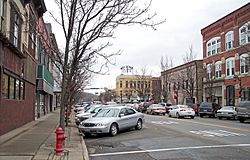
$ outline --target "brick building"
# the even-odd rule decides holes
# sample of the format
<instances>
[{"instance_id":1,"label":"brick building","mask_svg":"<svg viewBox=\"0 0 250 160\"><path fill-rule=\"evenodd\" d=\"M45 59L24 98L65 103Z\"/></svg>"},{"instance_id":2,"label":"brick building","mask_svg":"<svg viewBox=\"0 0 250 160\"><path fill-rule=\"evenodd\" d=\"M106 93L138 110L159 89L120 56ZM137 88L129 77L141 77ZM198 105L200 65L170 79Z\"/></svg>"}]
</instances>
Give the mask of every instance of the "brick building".
<instances>
[{"instance_id":1,"label":"brick building","mask_svg":"<svg viewBox=\"0 0 250 160\"><path fill-rule=\"evenodd\" d=\"M36 23L36 18L41 17L46 10L43 0L0 0L0 12L1 16L0 31L0 102L0 135L1 135L21 126L35 119L35 111L34 104L35 106L36 68L36 49L35 45L36 39L34 30L32 28Z\"/></svg>"},{"instance_id":2,"label":"brick building","mask_svg":"<svg viewBox=\"0 0 250 160\"><path fill-rule=\"evenodd\" d=\"M170 104L179 104L196 103L200 104L202 101L202 80L204 76L204 72L203 67L202 60L195 60L184 64L161 72L161 73L162 95L164 99L164 101Z\"/></svg>"},{"instance_id":3,"label":"brick building","mask_svg":"<svg viewBox=\"0 0 250 160\"><path fill-rule=\"evenodd\" d=\"M250 44L250 3L247 4L229 14L204 28L200 31L203 37L203 66L206 70L206 76L204 79L204 89L203 93L204 101L212 101L224 105L237 105L238 102L242 100L250 100L250 77L249 66Z\"/></svg>"},{"instance_id":4,"label":"brick building","mask_svg":"<svg viewBox=\"0 0 250 160\"><path fill-rule=\"evenodd\" d=\"M161 78L159 77L152 77L152 99L156 102L160 102L161 100Z\"/></svg>"}]
</instances>

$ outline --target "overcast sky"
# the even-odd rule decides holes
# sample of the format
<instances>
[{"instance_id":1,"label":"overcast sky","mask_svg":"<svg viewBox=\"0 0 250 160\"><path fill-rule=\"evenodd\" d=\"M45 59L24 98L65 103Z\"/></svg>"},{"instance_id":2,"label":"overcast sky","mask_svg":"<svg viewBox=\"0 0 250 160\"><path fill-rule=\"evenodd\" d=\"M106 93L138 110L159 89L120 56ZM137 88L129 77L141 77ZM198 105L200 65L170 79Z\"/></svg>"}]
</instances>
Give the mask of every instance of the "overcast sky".
<instances>
[{"instance_id":1,"label":"overcast sky","mask_svg":"<svg viewBox=\"0 0 250 160\"><path fill-rule=\"evenodd\" d=\"M152 13L157 12L157 19L166 19L165 23L157 27L156 32L150 28L135 26L120 27L115 34L116 37L110 50L122 50L122 55L115 57L116 65L114 66L110 66L110 70L109 75L101 76L95 76L90 87L102 87L115 88L115 79L121 72L120 68L125 65L129 65L138 70L142 68L146 68L148 73L154 76L160 76L160 57L167 55L173 58L174 67L182 64L182 58L188 50L190 45L192 45L194 54L196 54L197 59L202 59L202 38L200 30L244 5L250 1L248 0L153 0L151 8ZM64 45L60 40L62 35L60 28L53 20L48 13L44 13L44 21L47 22L52 23L52 29L56 36L60 48ZM51 4L51 0L45 0L46 6L48 11L54 11L55 7Z\"/></svg>"}]
</instances>

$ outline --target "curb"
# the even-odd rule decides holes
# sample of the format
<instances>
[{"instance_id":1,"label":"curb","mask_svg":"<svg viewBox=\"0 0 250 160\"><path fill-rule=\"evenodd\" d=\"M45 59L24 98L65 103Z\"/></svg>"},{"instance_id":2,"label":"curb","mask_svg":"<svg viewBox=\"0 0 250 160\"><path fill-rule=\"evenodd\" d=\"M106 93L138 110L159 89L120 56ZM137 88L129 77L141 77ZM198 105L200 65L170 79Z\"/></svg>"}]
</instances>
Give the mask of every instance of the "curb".
<instances>
[{"instance_id":1,"label":"curb","mask_svg":"<svg viewBox=\"0 0 250 160\"><path fill-rule=\"evenodd\" d=\"M84 140L82 135L80 136L81 138L81 142L83 155L83 159L85 160L89 160L89 157L87 148Z\"/></svg>"}]
</instances>

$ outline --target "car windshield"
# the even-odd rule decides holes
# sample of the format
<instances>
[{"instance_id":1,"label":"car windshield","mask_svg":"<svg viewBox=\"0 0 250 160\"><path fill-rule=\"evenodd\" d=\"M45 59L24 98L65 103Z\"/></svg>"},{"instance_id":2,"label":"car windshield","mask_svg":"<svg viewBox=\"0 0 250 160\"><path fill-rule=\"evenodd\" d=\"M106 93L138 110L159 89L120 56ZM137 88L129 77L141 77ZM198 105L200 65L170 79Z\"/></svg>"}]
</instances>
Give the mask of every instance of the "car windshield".
<instances>
[{"instance_id":1,"label":"car windshield","mask_svg":"<svg viewBox=\"0 0 250 160\"><path fill-rule=\"evenodd\" d=\"M234 110L233 107L227 106L221 108L224 110Z\"/></svg>"},{"instance_id":2,"label":"car windshield","mask_svg":"<svg viewBox=\"0 0 250 160\"><path fill-rule=\"evenodd\" d=\"M191 108L187 106L182 105L184 106L180 106L180 108Z\"/></svg>"},{"instance_id":3,"label":"car windshield","mask_svg":"<svg viewBox=\"0 0 250 160\"><path fill-rule=\"evenodd\" d=\"M99 112L94 116L96 117L117 117L119 112L119 109L110 108L108 109L104 109Z\"/></svg>"}]
</instances>

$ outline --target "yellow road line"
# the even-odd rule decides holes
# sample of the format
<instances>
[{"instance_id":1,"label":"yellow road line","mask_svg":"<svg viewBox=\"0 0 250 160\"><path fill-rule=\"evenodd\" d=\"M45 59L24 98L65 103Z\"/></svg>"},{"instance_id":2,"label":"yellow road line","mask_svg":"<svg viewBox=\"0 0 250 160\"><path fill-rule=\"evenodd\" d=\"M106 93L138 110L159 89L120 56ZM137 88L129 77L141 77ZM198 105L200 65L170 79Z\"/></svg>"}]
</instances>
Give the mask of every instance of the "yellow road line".
<instances>
[{"instance_id":1,"label":"yellow road line","mask_svg":"<svg viewBox=\"0 0 250 160\"><path fill-rule=\"evenodd\" d=\"M202 122L198 122L189 120L179 119L172 119L174 120L186 122L199 124L208 126L217 127L230 129L239 131L244 132L250 132L250 130L237 128L227 126L212 124Z\"/></svg>"}]
</instances>

